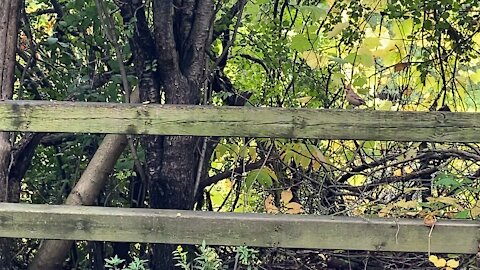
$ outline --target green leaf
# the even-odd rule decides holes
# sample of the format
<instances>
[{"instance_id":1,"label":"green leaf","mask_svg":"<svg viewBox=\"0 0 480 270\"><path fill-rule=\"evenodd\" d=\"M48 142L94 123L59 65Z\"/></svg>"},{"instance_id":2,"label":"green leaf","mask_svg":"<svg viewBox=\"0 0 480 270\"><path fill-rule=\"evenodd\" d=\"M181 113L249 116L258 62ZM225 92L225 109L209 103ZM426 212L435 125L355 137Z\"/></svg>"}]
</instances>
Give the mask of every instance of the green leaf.
<instances>
[{"instance_id":1,"label":"green leaf","mask_svg":"<svg viewBox=\"0 0 480 270\"><path fill-rule=\"evenodd\" d=\"M434 185L439 186L448 187L452 187L456 188L456 187L460 186L460 184L455 177L451 175L446 173L441 173L443 174L439 174L434 181Z\"/></svg>"},{"instance_id":2,"label":"green leaf","mask_svg":"<svg viewBox=\"0 0 480 270\"><path fill-rule=\"evenodd\" d=\"M276 174L273 170L268 167L263 168L266 169L267 172L271 178L272 179L276 181L278 181L278 178Z\"/></svg>"},{"instance_id":3,"label":"green leaf","mask_svg":"<svg viewBox=\"0 0 480 270\"><path fill-rule=\"evenodd\" d=\"M361 87L367 84L367 79L364 77L358 77L360 78L356 78L353 83L353 86Z\"/></svg>"},{"instance_id":4,"label":"green leaf","mask_svg":"<svg viewBox=\"0 0 480 270\"><path fill-rule=\"evenodd\" d=\"M375 49L381 45L379 38L375 37L369 37L364 39L362 45L364 48L371 49Z\"/></svg>"},{"instance_id":5,"label":"green leaf","mask_svg":"<svg viewBox=\"0 0 480 270\"><path fill-rule=\"evenodd\" d=\"M133 169L134 161L133 159L127 158L122 158L118 160L115 166L115 169L119 171L127 170L131 170Z\"/></svg>"},{"instance_id":6,"label":"green leaf","mask_svg":"<svg viewBox=\"0 0 480 270\"><path fill-rule=\"evenodd\" d=\"M470 210L466 209L468 210L464 210L455 214L455 218L460 219L469 219L470 217Z\"/></svg>"},{"instance_id":7,"label":"green leaf","mask_svg":"<svg viewBox=\"0 0 480 270\"><path fill-rule=\"evenodd\" d=\"M298 6L297 9L300 10L303 14L307 15L311 15L314 20L318 20L325 17L327 14L327 10L325 6Z\"/></svg>"},{"instance_id":8,"label":"green leaf","mask_svg":"<svg viewBox=\"0 0 480 270\"><path fill-rule=\"evenodd\" d=\"M265 188L271 188L273 184L273 181L268 171L266 170L262 170L259 175L257 181L258 179L259 184L261 185Z\"/></svg>"},{"instance_id":9,"label":"green leaf","mask_svg":"<svg viewBox=\"0 0 480 270\"><path fill-rule=\"evenodd\" d=\"M273 181L267 168L260 168L262 169L257 169L250 171L247 175L245 179L245 189L248 191L257 180L259 184L265 188L269 188L273 185Z\"/></svg>"},{"instance_id":10,"label":"green leaf","mask_svg":"<svg viewBox=\"0 0 480 270\"><path fill-rule=\"evenodd\" d=\"M358 55L357 59L359 63L366 67L369 67L374 65L374 60L373 56L369 55Z\"/></svg>"},{"instance_id":11,"label":"green leaf","mask_svg":"<svg viewBox=\"0 0 480 270\"><path fill-rule=\"evenodd\" d=\"M293 36L291 40L291 47L299 52L302 52L312 48L312 46L309 41L307 37L306 37L302 34L298 34L294 36Z\"/></svg>"},{"instance_id":12,"label":"green leaf","mask_svg":"<svg viewBox=\"0 0 480 270\"><path fill-rule=\"evenodd\" d=\"M218 144L215 150L215 155L216 159L220 159L225 155L229 148L224 144Z\"/></svg>"},{"instance_id":13,"label":"green leaf","mask_svg":"<svg viewBox=\"0 0 480 270\"><path fill-rule=\"evenodd\" d=\"M344 59L337 57L330 57L330 61L331 60L339 64L343 64L350 63Z\"/></svg>"}]
</instances>

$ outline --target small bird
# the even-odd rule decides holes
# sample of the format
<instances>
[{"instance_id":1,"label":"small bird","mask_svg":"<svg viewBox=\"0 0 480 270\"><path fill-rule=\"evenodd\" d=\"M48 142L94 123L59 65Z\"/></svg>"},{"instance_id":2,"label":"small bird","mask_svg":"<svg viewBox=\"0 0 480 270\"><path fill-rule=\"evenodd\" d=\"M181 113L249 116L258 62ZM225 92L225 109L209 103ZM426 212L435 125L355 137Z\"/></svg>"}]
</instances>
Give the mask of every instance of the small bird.
<instances>
[{"instance_id":1,"label":"small bird","mask_svg":"<svg viewBox=\"0 0 480 270\"><path fill-rule=\"evenodd\" d=\"M346 94L346 98L349 103L354 106L357 106L364 105L367 103L357 94L356 94L352 88L351 84L349 84L345 86Z\"/></svg>"}]
</instances>

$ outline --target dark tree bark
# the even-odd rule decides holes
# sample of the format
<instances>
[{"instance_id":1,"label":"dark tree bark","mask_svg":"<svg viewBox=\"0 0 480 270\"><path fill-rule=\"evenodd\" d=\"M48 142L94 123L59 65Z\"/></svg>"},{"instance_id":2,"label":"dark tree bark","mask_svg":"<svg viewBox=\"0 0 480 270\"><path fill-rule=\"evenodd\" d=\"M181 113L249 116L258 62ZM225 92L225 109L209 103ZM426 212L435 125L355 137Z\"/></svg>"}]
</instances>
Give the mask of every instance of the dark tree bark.
<instances>
[{"instance_id":1,"label":"dark tree bark","mask_svg":"<svg viewBox=\"0 0 480 270\"><path fill-rule=\"evenodd\" d=\"M22 1L14 0L5 0L0 7L0 96L1 100L12 99L14 83L15 79L14 75L15 67L15 56L18 28L19 8ZM0 132L0 202L19 202L20 186L19 179L14 179L9 176L11 171L13 158L11 134L8 132ZM0 239L0 267L3 269L11 269L16 245L16 241L12 239Z\"/></svg>"},{"instance_id":2,"label":"dark tree bark","mask_svg":"<svg viewBox=\"0 0 480 270\"><path fill-rule=\"evenodd\" d=\"M122 15L126 24L136 15L136 30L130 42L132 48L142 101L148 101L152 103L159 103L163 92L166 104L199 104L201 97L201 88L207 77L206 49L210 46L214 10L212 0L191 0L183 1L175 0L153 1L154 33L150 33L141 0L130 0L121 6ZM194 199L193 196L203 139L190 136L145 136L141 141L146 154L146 172L149 183L149 189L150 207L155 208L178 209L192 209ZM153 246L152 257L150 261L152 269L175 269L171 254L176 245L167 245L159 244ZM145 67L157 62L154 71Z\"/></svg>"},{"instance_id":3,"label":"dark tree bark","mask_svg":"<svg viewBox=\"0 0 480 270\"><path fill-rule=\"evenodd\" d=\"M154 1L154 23L156 47L158 52L159 71L161 86L165 94L165 102L169 104L199 104L201 96L201 86L206 77L206 47L211 43L209 38L213 13L213 4L211 0L190 1ZM184 209L190 209L193 204L193 195L202 142L199 138L188 136L165 136L163 140L163 145L153 150L151 156L162 156L161 163L147 169L149 174L151 206L155 208ZM153 245L152 269L174 269L175 263L172 259L172 253L175 249L175 245Z\"/></svg>"}]
</instances>

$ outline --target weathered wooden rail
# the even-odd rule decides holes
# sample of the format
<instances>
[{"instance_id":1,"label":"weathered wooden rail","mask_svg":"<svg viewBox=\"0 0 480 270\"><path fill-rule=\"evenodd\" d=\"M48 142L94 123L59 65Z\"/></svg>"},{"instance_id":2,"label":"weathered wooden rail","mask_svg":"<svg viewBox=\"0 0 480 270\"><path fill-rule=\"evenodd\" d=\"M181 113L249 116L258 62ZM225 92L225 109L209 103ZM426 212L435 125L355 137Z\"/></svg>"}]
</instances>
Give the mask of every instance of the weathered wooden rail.
<instances>
[{"instance_id":1,"label":"weathered wooden rail","mask_svg":"<svg viewBox=\"0 0 480 270\"><path fill-rule=\"evenodd\" d=\"M78 206L58 206L0 203L0 237L14 237L56 239L109 241L200 244L203 240L212 245L242 245L268 247L339 249L348 250L428 252L430 228L423 224L422 220L412 219L375 219L347 217L226 213L194 211L113 208ZM476 253L480 234L480 223L472 221L463 221L439 220L432 231L430 251L441 253Z\"/></svg>"},{"instance_id":2,"label":"weathered wooden rail","mask_svg":"<svg viewBox=\"0 0 480 270\"><path fill-rule=\"evenodd\" d=\"M214 107L178 105L153 105L97 103L49 102L29 101L2 101L0 105L0 130L7 131L99 133L173 135L270 137L301 138L340 139L409 141L464 142L480 142L480 116L476 113L424 112L403 112L352 110L328 110L238 107Z\"/></svg>"},{"instance_id":3,"label":"weathered wooden rail","mask_svg":"<svg viewBox=\"0 0 480 270\"><path fill-rule=\"evenodd\" d=\"M141 242L198 244L204 240L211 245L241 245L273 247L393 251L463 253L476 253L480 239L480 223L475 221L438 221L430 235L430 228L425 226L422 220L408 219L373 219L346 217L221 213L168 210L36 205L0 203L0 237ZM177 135L212 136L234 136L375 140L457 142L480 142L480 118L478 113L422 112L398 112L354 110L329 110L186 106L171 106L131 104L50 102L26 101L2 101L0 105L0 131L100 133Z\"/></svg>"}]
</instances>

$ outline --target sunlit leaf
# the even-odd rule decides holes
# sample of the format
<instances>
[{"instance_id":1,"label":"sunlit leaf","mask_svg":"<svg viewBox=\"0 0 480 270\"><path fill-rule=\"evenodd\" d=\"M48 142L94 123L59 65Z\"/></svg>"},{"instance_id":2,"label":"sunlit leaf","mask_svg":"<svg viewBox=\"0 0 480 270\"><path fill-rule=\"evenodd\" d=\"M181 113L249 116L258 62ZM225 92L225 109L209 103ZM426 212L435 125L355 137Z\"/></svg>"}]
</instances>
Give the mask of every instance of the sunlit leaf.
<instances>
[{"instance_id":1,"label":"sunlit leaf","mask_svg":"<svg viewBox=\"0 0 480 270\"><path fill-rule=\"evenodd\" d=\"M369 38L365 38L362 43L362 47L368 49L373 50L377 49L381 45L380 41L378 37L367 37Z\"/></svg>"},{"instance_id":2,"label":"sunlit leaf","mask_svg":"<svg viewBox=\"0 0 480 270\"><path fill-rule=\"evenodd\" d=\"M459 261L453 259L449 259L446 263L447 266L453 268L457 268L459 265Z\"/></svg>"},{"instance_id":3,"label":"sunlit leaf","mask_svg":"<svg viewBox=\"0 0 480 270\"><path fill-rule=\"evenodd\" d=\"M331 31L327 34L327 37L330 38L334 37L342 32L342 30L348 27L349 23L345 23L347 22L343 23L340 23L335 25Z\"/></svg>"},{"instance_id":4,"label":"sunlit leaf","mask_svg":"<svg viewBox=\"0 0 480 270\"><path fill-rule=\"evenodd\" d=\"M298 6L297 8L303 13L307 15L311 15L315 21L325 17L327 13L327 7L323 6L324 5L318 6L308 5L310 6Z\"/></svg>"},{"instance_id":5,"label":"sunlit leaf","mask_svg":"<svg viewBox=\"0 0 480 270\"><path fill-rule=\"evenodd\" d=\"M476 206L471 209L470 210L470 214L473 219L478 218L476 217L480 216L480 207L478 206Z\"/></svg>"},{"instance_id":6,"label":"sunlit leaf","mask_svg":"<svg viewBox=\"0 0 480 270\"><path fill-rule=\"evenodd\" d=\"M303 212L302 205L296 202L291 202L287 204L286 203L285 208L289 209L285 212L288 214L298 214Z\"/></svg>"},{"instance_id":7,"label":"sunlit leaf","mask_svg":"<svg viewBox=\"0 0 480 270\"><path fill-rule=\"evenodd\" d=\"M382 101L381 101L379 106L379 110L388 111L390 111L393 105L393 102L389 100L384 100Z\"/></svg>"},{"instance_id":8,"label":"sunlit leaf","mask_svg":"<svg viewBox=\"0 0 480 270\"><path fill-rule=\"evenodd\" d=\"M302 58L306 61L307 65L314 69L315 69L326 66L328 63L328 59L324 56L316 53L310 50L309 50L302 53Z\"/></svg>"},{"instance_id":9,"label":"sunlit leaf","mask_svg":"<svg viewBox=\"0 0 480 270\"><path fill-rule=\"evenodd\" d=\"M264 207L266 212L269 213L275 213L273 214L279 213L279 211L277 207L276 207L274 203L274 199L272 195L269 195L264 201Z\"/></svg>"},{"instance_id":10,"label":"sunlit leaf","mask_svg":"<svg viewBox=\"0 0 480 270\"><path fill-rule=\"evenodd\" d=\"M403 198L402 200L394 204L398 207L406 209L416 208L418 206L418 202L414 200L406 201Z\"/></svg>"},{"instance_id":11,"label":"sunlit leaf","mask_svg":"<svg viewBox=\"0 0 480 270\"><path fill-rule=\"evenodd\" d=\"M306 36L302 34L298 34L294 36L293 36L291 40L291 45L292 49L302 52L308 50L312 48L312 46L310 42Z\"/></svg>"},{"instance_id":12,"label":"sunlit leaf","mask_svg":"<svg viewBox=\"0 0 480 270\"><path fill-rule=\"evenodd\" d=\"M459 205L458 204L458 199L451 197L428 197L427 200L432 203L438 202L459 207L461 206Z\"/></svg>"},{"instance_id":13,"label":"sunlit leaf","mask_svg":"<svg viewBox=\"0 0 480 270\"><path fill-rule=\"evenodd\" d=\"M286 189L288 190L283 190L281 193L281 199L284 204L286 204L290 202L292 200L293 196L293 195L290 189Z\"/></svg>"},{"instance_id":14,"label":"sunlit leaf","mask_svg":"<svg viewBox=\"0 0 480 270\"><path fill-rule=\"evenodd\" d=\"M446 265L446 260L442 258L439 258L435 263L434 261L434 265L437 267L445 267Z\"/></svg>"},{"instance_id":15,"label":"sunlit leaf","mask_svg":"<svg viewBox=\"0 0 480 270\"><path fill-rule=\"evenodd\" d=\"M358 175L355 175L348 180L349 184L351 184L353 186L360 186L364 184L367 178L363 175L356 174Z\"/></svg>"}]
</instances>

